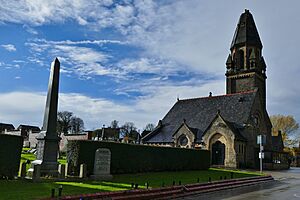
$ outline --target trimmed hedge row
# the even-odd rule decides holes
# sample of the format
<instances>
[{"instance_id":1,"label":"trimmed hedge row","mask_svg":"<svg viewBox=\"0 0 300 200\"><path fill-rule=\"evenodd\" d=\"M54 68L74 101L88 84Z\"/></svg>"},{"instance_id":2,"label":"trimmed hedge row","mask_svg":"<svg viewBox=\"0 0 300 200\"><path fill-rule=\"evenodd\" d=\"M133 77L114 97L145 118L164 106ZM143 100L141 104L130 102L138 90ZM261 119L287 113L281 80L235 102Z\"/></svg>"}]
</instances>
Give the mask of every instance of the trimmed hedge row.
<instances>
[{"instance_id":1,"label":"trimmed hedge row","mask_svg":"<svg viewBox=\"0 0 300 200\"><path fill-rule=\"evenodd\" d=\"M4 177L11 178L12 178L18 174L19 167L21 155L23 144L23 138L24 137L5 134L0 134L0 179Z\"/></svg>"},{"instance_id":2,"label":"trimmed hedge row","mask_svg":"<svg viewBox=\"0 0 300 200\"><path fill-rule=\"evenodd\" d=\"M161 171L197 170L204 169L208 169L210 165L210 155L209 151L205 150L186 149L180 148L139 145L98 141L90 141L74 140L68 142L67 151L67 158L68 162L77 175L80 164L87 164L88 174L92 174L93 172L95 152L99 148L108 148L111 152L111 174L144 172Z\"/></svg>"}]
</instances>

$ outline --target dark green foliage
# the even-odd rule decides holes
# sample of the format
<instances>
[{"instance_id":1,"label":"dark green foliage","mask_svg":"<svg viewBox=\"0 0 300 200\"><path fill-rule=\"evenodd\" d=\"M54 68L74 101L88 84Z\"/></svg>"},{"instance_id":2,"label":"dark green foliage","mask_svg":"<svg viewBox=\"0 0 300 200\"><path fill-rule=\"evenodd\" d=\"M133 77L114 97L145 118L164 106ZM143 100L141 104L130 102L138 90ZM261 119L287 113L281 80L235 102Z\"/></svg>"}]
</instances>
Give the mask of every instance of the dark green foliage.
<instances>
[{"instance_id":1,"label":"dark green foliage","mask_svg":"<svg viewBox=\"0 0 300 200\"><path fill-rule=\"evenodd\" d=\"M67 162L76 167L74 168L77 174L79 166L84 163L87 164L88 174L92 174L94 165L94 161L95 151L99 148L106 148L110 149L112 157L111 158L111 174L132 173L144 172L163 171L170 171L191 170L208 169L210 165L210 156L209 151L204 150L186 149L180 148L162 147L128 144L111 142L91 141L82 141L79 140L75 141L69 141L67 153Z\"/></svg>"},{"instance_id":2,"label":"dark green foliage","mask_svg":"<svg viewBox=\"0 0 300 200\"><path fill-rule=\"evenodd\" d=\"M22 149L23 143L23 139L21 136L17 136L4 134L0 134L0 179L3 178L12 178L18 174L19 167Z\"/></svg>"}]
</instances>

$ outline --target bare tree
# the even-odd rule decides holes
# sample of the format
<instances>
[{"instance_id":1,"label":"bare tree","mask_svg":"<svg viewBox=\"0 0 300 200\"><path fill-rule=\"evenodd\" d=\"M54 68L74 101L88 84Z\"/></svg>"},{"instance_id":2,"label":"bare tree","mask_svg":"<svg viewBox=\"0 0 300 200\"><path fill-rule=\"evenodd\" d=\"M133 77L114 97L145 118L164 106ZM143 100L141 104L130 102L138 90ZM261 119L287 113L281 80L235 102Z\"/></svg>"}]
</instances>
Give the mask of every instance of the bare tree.
<instances>
[{"instance_id":1,"label":"bare tree","mask_svg":"<svg viewBox=\"0 0 300 200\"><path fill-rule=\"evenodd\" d=\"M155 127L156 126L152 123L149 123L145 126L144 130L147 131L153 131Z\"/></svg>"},{"instance_id":2,"label":"bare tree","mask_svg":"<svg viewBox=\"0 0 300 200\"><path fill-rule=\"evenodd\" d=\"M116 120L113 120L111 123L111 128L118 128L119 127L118 123L120 122Z\"/></svg>"},{"instance_id":3,"label":"bare tree","mask_svg":"<svg viewBox=\"0 0 300 200\"><path fill-rule=\"evenodd\" d=\"M57 121L57 130L60 135L62 133L66 135L70 130L75 133L77 133L84 129L84 123L82 119L73 115L73 113L68 111L60 111L62 112L58 112Z\"/></svg>"},{"instance_id":4,"label":"bare tree","mask_svg":"<svg viewBox=\"0 0 300 200\"><path fill-rule=\"evenodd\" d=\"M57 121L57 130L59 133L68 134L68 132L71 127L71 121L73 114L72 112L66 111L60 111L62 112L58 112Z\"/></svg>"},{"instance_id":5,"label":"bare tree","mask_svg":"<svg viewBox=\"0 0 300 200\"><path fill-rule=\"evenodd\" d=\"M299 127L299 125L296 121L293 116L289 115L288 116L280 115L274 115L270 117L270 119L272 123L273 128L272 129L272 134L276 136L279 130L282 132L282 138L285 145L289 146L293 146L298 143L299 139L299 135L297 131Z\"/></svg>"},{"instance_id":6,"label":"bare tree","mask_svg":"<svg viewBox=\"0 0 300 200\"><path fill-rule=\"evenodd\" d=\"M78 117L75 116L71 118L71 123L70 121L71 129L72 133L78 133L84 130L84 123L82 119Z\"/></svg>"},{"instance_id":7,"label":"bare tree","mask_svg":"<svg viewBox=\"0 0 300 200\"><path fill-rule=\"evenodd\" d=\"M137 129L134 124L133 122L125 122L123 126L121 128L121 135L124 137L130 137L130 135L132 132L137 130Z\"/></svg>"}]
</instances>

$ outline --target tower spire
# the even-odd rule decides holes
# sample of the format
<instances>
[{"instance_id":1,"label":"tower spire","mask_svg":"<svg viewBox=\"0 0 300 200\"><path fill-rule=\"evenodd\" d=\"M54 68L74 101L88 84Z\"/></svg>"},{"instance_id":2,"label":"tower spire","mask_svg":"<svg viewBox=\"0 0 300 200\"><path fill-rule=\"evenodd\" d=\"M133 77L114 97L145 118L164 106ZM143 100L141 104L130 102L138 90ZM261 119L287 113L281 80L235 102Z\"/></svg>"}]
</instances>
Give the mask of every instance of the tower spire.
<instances>
[{"instance_id":1,"label":"tower spire","mask_svg":"<svg viewBox=\"0 0 300 200\"><path fill-rule=\"evenodd\" d=\"M233 39L231 44L231 48L229 49L234 49L232 48L242 46L249 45L253 45L258 47L262 49L263 46L262 45L253 17L249 10L245 9L245 12L241 14L240 18L235 31Z\"/></svg>"},{"instance_id":2,"label":"tower spire","mask_svg":"<svg viewBox=\"0 0 300 200\"><path fill-rule=\"evenodd\" d=\"M266 104L266 65L263 58L262 54L262 50L263 46L261 41L252 15L249 10L245 9L244 13L242 13L239 19L233 38L230 48L230 53L226 61L226 69L227 67L226 76L226 90L227 94L250 91L257 89L259 94L262 101L263 106L267 105Z\"/></svg>"}]
</instances>

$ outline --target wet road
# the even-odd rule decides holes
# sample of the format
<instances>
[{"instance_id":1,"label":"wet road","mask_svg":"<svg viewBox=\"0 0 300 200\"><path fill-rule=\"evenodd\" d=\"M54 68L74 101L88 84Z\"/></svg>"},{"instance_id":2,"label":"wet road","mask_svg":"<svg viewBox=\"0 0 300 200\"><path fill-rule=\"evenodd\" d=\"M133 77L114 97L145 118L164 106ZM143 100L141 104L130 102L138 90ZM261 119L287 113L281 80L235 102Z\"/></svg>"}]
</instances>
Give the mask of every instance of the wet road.
<instances>
[{"instance_id":1,"label":"wet road","mask_svg":"<svg viewBox=\"0 0 300 200\"><path fill-rule=\"evenodd\" d=\"M260 184L252 186L239 188L231 190L227 190L218 192L214 192L213 194L209 194L194 196L186 197L180 199L191 200L201 200L199 199L220 200L222 199L227 200L257 200L261 199L266 200L300 200L300 168L291 168L290 170L278 171L272 171L264 172L271 174L274 178L276 180L270 183Z\"/></svg>"}]
</instances>

